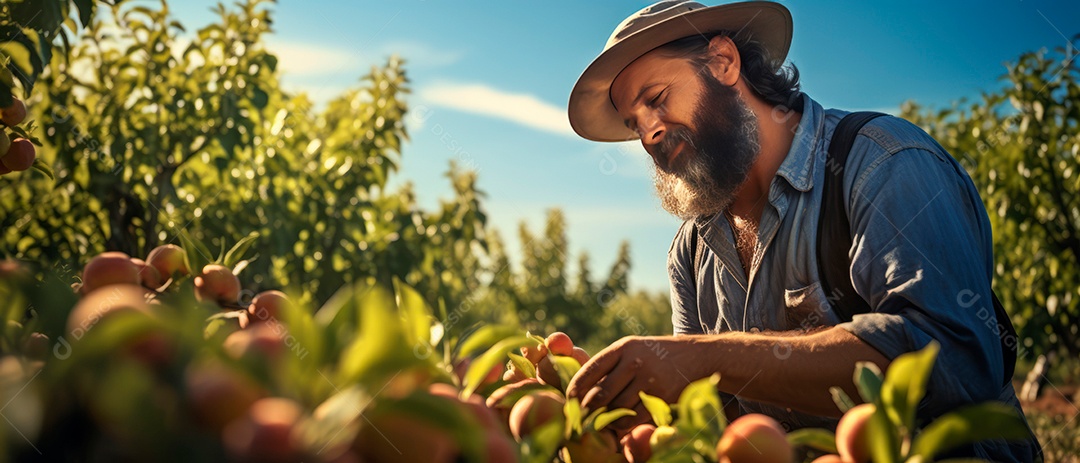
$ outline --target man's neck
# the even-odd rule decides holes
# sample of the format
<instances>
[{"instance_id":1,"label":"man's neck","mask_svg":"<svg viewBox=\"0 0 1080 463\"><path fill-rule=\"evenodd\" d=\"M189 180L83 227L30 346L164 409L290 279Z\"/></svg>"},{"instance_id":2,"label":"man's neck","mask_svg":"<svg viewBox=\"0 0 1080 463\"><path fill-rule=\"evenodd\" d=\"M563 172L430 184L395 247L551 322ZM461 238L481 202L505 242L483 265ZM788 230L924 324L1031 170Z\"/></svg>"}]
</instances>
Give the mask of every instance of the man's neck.
<instances>
[{"instance_id":1,"label":"man's neck","mask_svg":"<svg viewBox=\"0 0 1080 463\"><path fill-rule=\"evenodd\" d=\"M731 215L754 223L758 222L773 179L788 153L792 144L795 132L801 118L801 114L792 110L784 111L754 99L747 103L758 119L760 151L756 160L752 166L745 183L740 188L728 210Z\"/></svg>"}]
</instances>

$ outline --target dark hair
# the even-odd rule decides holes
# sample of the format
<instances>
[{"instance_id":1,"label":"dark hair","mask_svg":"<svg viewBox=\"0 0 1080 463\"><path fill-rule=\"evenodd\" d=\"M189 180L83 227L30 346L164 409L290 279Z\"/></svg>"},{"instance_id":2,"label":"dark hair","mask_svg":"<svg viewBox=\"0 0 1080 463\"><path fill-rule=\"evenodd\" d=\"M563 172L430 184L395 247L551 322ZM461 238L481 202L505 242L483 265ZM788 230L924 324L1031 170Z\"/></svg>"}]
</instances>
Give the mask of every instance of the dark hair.
<instances>
[{"instance_id":1,"label":"dark hair","mask_svg":"<svg viewBox=\"0 0 1080 463\"><path fill-rule=\"evenodd\" d=\"M709 64L712 58L708 53L709 43L715 36L726 36L731 38L740 54L741 62L741 75L754 93L768 103L777 106L781 106L802 112L802 94L800 90L799 73L794 64L783 65L782 61L774 59L760 42L725 31L706 34L700 34L675 40L658 48L661 52L670 56L687 58L696 64L703 67Z\"/></svg>"}]
</instances>

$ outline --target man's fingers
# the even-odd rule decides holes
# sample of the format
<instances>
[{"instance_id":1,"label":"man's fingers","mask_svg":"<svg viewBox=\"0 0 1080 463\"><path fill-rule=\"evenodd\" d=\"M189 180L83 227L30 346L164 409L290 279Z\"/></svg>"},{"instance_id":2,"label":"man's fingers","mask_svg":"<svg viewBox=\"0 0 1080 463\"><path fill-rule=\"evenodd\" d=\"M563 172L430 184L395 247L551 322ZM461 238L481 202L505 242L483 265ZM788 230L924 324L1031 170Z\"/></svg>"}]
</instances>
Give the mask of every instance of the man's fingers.
<instances>
[{"instance_id":1,"label":"man's fingers","mask_svg":"<svg viewBox=\"0 0 1080 463\"><path fill-rule=\"evenodd\" d=\"M618 349L614 349L609 347L595 356L580 369L575 375L568 386L566 391L567 397L576 397L580 398L590 390L598 381L609 373L615 367L619 360L621 353Z\"/></svg>"},{"instance_id":2,"label":"man's fingers","mask_svg":"<svg viewBox=\"0 0 1080 463\"><path fill-rule=\"evenodd\" d=\"M608 405L611 400L616 397L630 385L640 367L641 362L640 360L628 362L624 359L614 367L608 374L598 381L595 386L586 392L581 404L585 408L591 410L595 410ZM630 363L630 365L624 365L624 363Z\"/></svg>"}]
</instances>

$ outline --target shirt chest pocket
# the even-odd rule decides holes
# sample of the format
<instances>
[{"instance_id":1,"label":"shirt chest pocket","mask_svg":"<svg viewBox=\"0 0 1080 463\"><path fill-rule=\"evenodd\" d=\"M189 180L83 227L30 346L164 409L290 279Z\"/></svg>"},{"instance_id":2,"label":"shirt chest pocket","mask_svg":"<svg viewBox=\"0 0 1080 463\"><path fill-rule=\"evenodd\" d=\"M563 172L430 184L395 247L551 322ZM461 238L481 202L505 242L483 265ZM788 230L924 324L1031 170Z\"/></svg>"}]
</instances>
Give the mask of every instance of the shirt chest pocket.
<instances>
[{"instance_id":1,"label":"shirt chest pocket","mask_svg":"<svg viewBox=\"0 0 1080 463\"><path fill-rule=\"evenodd\" d=\"M832 308L819 280L809 285L794 289L784 289L785 310L784 319L786 330L806 330L820 326L829 326L837 324L839 320Z\"/></svg>"}]
</instances>

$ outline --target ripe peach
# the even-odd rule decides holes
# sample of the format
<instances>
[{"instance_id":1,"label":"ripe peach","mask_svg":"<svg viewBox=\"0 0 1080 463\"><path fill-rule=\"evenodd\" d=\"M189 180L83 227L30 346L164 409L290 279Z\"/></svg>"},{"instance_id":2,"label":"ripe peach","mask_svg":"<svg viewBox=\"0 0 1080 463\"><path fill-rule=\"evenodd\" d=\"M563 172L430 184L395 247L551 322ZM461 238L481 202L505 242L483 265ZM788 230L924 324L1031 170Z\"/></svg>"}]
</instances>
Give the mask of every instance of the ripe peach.
<instances>
[{"instance_id":1,"label":"ripe peach","mask_svg":"<svg viewBox=\"0 0 1080 463\"><path fill-rule=\"evenodd\" d=\"M510 383L514 383L523 380L528 379L524 372L521 371L511 364L510 363L505 371L502 376L502 380Z\"/></svg>"},{"instance_id":2,"label":"ripe peach","mask_svg":"<svg viewBox=\"0 0 1080 463\"><path fill-rule=\"evenodd\" d=\"M149 254L146 259L147 263L157 269L161 275L163 279L171 278L173 274L178 272L182 275L186 275L190 273L187 266L183 249L178 246L171 244L166 244L155 247Z\"/></svg>"},{"instance_id":3,"label":"ripe peach","mask_svg":"<svg viewBox=\"0 0 1080 463\"><path fill-rule=\"evenodd\" d=\"M209 264L204 267L199 275L194 279L196 299L200 301L209 301L229 305L236 304L239 299L241 288L240 280L226 267L216 264Z\"/></svg>"},{"instance_id":4,"label":"ripe peach","mask_svg":"<svg viewBox=\"0 0 1080 463\"><path fill-rule=\"evenodd\" d=\"M150 310L146 300L148 291L140 286L128 284L116 284L89 294L79 301L69 314L67 322L67 333L74 339L79 339L103 318L112 314L122 312L139 312L149 314ZM124 262L131 263L126 258Z\"/></svg>"},{"instance_id":5,"label":"ripe peach","mask_svg":"<svg viewBox=\"0 0 1080 463\"><path fill-rule=\"evenodd\" d=\"M379 462L401 461L416 462L449 463L456 461L460 450L456 441L445 431L420 419L405 414L386 413L372 416L361 423L361 427L353 447L364 461Z\"/></svg>"},{"instance_id":6,"label":"ripe peach","mask_svg":"<svg viewBox=\"0 0 1080 463\"><path fill-rule=\"evenodd\" d=\"M875 411L875 404L865 403L848 410L840 420L836 430L836 441L838 453L843 460L848 463L864 463L870 461L871 451L867 436L868 424Z\"/></svg>"},{"instance_id":7,"label":"ripe peach","mask_svg":"<svg viewBox=\"0 0 1080 463\"><path fill-rule=\"evenodd\" d=\"M162 330L157 329L141 333L130 339L121 351L126 357L132 359L153 370L160 371L169 366L175 357L176 348L175 340L170 338L168 334Z\"/></svg>"},{"instance_id":8,"label":"ripe peach","mask_svg":"<svg viewBox=\"0 0 1080 463\"><path fill-rule=\"evenodd\" d=\"M837 455L830 454L828 455L824 455L815 459L810 463L846 463L841 457Z\"/></svg>"},{"instance_id":9,"label":"ripe peach","mask_svg":"<svg viewBox=\"0 0 1080 463\"><path fill-rule=\"evenodd\" d=\"M244 416L228 424L222 434L224 446L230 455L237 460L255 462L287 462L298 461L304 456L294 435L303 413L300 405L290 399L280 398L263 398L253 403Z\"/></svg>"},{"instance_id":10,"label":"ripe peach","mask_svg":"<svg viewBox=\"0 0 1080 463\"><path fill-rule=\"evenodd\" d=\"M32 142L24 138L18 138L12 141L11 145L6 154L0 161L4 166L14 171L25 171L31 167L36 157L36 149Z\"/></svg>"},{"instance_id":11,"label":"ripe peach","mask_svg":"<svg viewBox=\"0 0 1080 463\"><path fill-rule=\"evenodd\" d=\"M565 460L572 463L585 462L608 462L623 459L619 453L614 434L608 431L586 432L577 438L565 442L563 455Z\"/></svg>"},{"instance_id":12,"label":"ripe peach","mask_svg":"<svg viewBox=\"0 0 1080 463\"><path fill-rule=\"evenodd\" d=\"M131 260L139 269L139 273L141 284L148 289L155 290L164 284L164 280L159 272L155 267L151 266L141 259L132 257Z\"/></svg>"},{"instance_id":13,"label":"ripe peach","mask_svg":"<svg viewBox=\"0 0 1080 463\"><path fill-rule=\"evenodd\" d=\"M548 354L548 348L543 344L539 344L533 347L524 346L520 350L522 355L528 360L535 365L544 357Z\"/></svg>"},{"instance_id":14,"label":"ripe peach","mask_svg":"<svg viewBox=\"0 0 1080 463\"><path fill-rule=\"evenodd\" d=\"M274 320L281 321L285 307L289 302L288 298L283 292L275 290L261 292L254 297L249 308L249 319L251 323L265 322L269 320Z\"/></svg>"},{"instance_id":15,"label":"ripe peach","mask_svg":"<svg viewBox=\"0 0 1080 463\"><path fill-rule=\"evenodd\" d=\"M275 361L281 358L287 350L283 336L275 331L269 324L260 324L247 329L234 332L227 337L222 345L226 354L235 359L250 359L258 361Z\"/></svg>"},{"instance_id":16,"label":"ripe peach","mask_svg":"<svg viewBox=\"0 0 1080 463\"><path fill-rule=\"evenodd\" d=\"M189 409L197 422L215 431L221 431L227 424L243 415L255 401L261 397L262 393L256 382L235 370L217 362L205 362L188 366L184 376L187 399L191 405Z\"/></svg>"},{"instance_id":17,"label":"ripe peach","mask_svg":"<svg viewBox=\"0 0 1080 463\"><path fill-rule=\"evenodd\" d=\"M535 378L530 378L502 386L491 393L486 400L486 405L498 414L507 430L509 430L509 421L510 413L514 404L510 399L528 389L538 387L540 382Z\"/></svg>"},{"instance_id":18,"label":"ripe peach","mask_svg":"<svg viewBox=\"0 0 1080 463\"><path fill-rule=\"evenodd\" d=\"M4 175L12 172L12 169L9 168L4 165L2 161L0 161L0 175Z\"/></svg>"},{"instance_id":19,"label":"ripe peach","mask_svg":"<svg viewBox=\"0 0 1080 463\"><path fill-rule=\"evenodd\" d=\"M497 462L514 463L518 461L518 451L512 440L501 431L495 430L491 430L485 434L486 448L486 462Z\"/></svg>"},{"instance_id":20,"label":"ripe peach","mask_svg":"<svg viewBox=\"0 0 1080 463\"><path fill-rule=\"evenodd\" d=\"M572 357L579 362L579 364L583 365L589 361L591 357L585 350L579 347L573 347Z\"/></svg>"},{"instance_id":21,"label":"ripe peach","mask_svg":"<svg viewBox=\"0 0 1080 463\"><path fill-rule=\"evenodd\" d=\"M622 438L621 442L625 458L631 463L636 463L645 462L652 456L652 450L649 443L652 436L657 427L647 423L636 426L627 434Z\"/></svg>"},{"instance_id":22,"label":"ripe peach","mask_svg":"<svg viewBox=\"0 0 1080 463\"><path fill-rule=\"evenodd\" d=\"M553 421L563 423L565 419L563 412L564 400L562 396L550 391L539 391L527 395L521 398L512 408L509 421L510 429L515 438L521 441L536 429Z\"/></svg>"},{"instance_id":23,"label":"ripe peach","mask_svg":"<svg viewBox=\"0 0 1080 463\"><path fill-rule=\"evenodd\" d=\"M569 336L562 332L554 332L545 339L545 344L550 352L555 355L573 356L574 345Z\"/></svg>"},{"instance_id":24,"label":"ripe peach","mask_svg":"<svg viewBox=\"0 0 1080 463\"><path fill-rule=\"evenodd\" d=\"M787 440L785 431L773 418L760 414L747 414L730 423L725 430L717 446L718 456L721 462L741 463L746 462L779 463L793 463L793 453L790 445Z\"/></svg>"},{"instance_id":25,"label":"ripe peach","mask_svg":"<svg viewBox=\"0 0 1080 463\"><path fill-rule=\"evenodd\" d=\"M553 386L562 390L562 381L550 358L543 356L537 365L537 376L542 384Z\"/></svg>"},{"instance_id":26,"label":"ripe peach","mask_svg":"<svg viewBox=\"0 0 1080 463\"><path fill-rule=\"evenodd\" d=\"M10 106L0 109L0 119L6 126L14 126L22 123L26 119L27 109L23 101L17 98L13 98L13 102Z\"/></svg>"},{"instance_id":27,"label":"ripe peach","mask_svg":"<svg viewBox=\"0 0 1080 463\"><path fill-rule=\"evenodd\" d=\"M116 284L128 284L137 285L141 283L139 267L133 262L127 254L120 252L104 252L91 259L83 269L81 293L85 295L101 287Z\"/></svg>"}]
</instances>

